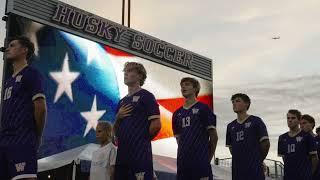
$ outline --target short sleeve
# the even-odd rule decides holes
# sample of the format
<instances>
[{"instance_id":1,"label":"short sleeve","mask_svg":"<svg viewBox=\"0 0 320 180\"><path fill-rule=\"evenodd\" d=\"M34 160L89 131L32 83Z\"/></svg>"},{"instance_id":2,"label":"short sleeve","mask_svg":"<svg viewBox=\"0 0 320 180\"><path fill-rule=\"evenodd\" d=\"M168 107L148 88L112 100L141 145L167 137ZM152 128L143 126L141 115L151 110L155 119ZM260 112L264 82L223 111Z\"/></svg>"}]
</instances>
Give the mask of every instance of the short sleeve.
<instances>
[{"instance_id":1,"label":"short sleeve","mask_svg":"<svg viewBox=\"0 0 320 180\"><path fill-rule=\"evenodd\" d=\"M148 120L150 120L160 118L160 113L159 106L153 94L149 93L148 93L143 97L143 101L145 106L144 106L146 110L148 118Z\"/></svg>"},{"instance_id":2,"label":"short sleeve","mask_svg":"<svg viewBox=\"0 0 320 180\"><path fill-rule=\"evenodd\" d=\"M116 147L112 145L111 148L109 156L109 162L110 166L112 166L116 164L116 161L117 151Z\"/></svg>"},{"instance_id":3,"label":"short sleeve","mask_svg":"<svg viewBox=\"0 0 320 180\"><path fill-rule=\"evenodd\" d=\"M208 131L210 129L215 129L216 127L216 116L208 106L206 106L202 109L203 110L199 112L201 112L201 116L200 114L201 121Z\"/></svg>"},{"instance_id":4,"label":"short sleeve","mask_svg":"<svg viewBox=\"0 0 320 180\"><path fill-rule=\"evenodd\" d=\"M174 112L172 116L172 128L174 136L177 137L180 135L180 129L178 124L178 120L176 116L176 112Z\"/></svg>"},{"instance_id":5,"label":"short sleeve","mask_svg":"<svg viewBox=\"0 0 320 180\"><path fill-rule=\"evenodd\" d=\"M285 154L285 150L284 146L285 146L282 136L279 136L278 141L278 156L283 157Z\"/></svg>"},{"instance_id":6,"label":"short sleeve","mask_svg":"<svg viewBox=\"0 0 320 180\"><path fill-rule=\"evenodd\" d=\"M310 155L315 154L317 154L317 146L315 136L314 138L311 134L307 134L306 136L307 140L306 143L307 147L307 151L308 151Z\"/></svg>"},{"instance_id":7,"label":"short sleeve","mask_svg":"<svg viewBox=\"0 0 320 180\"><path fill-rule=\"evenodd\" d=\"M45 98L43 86L43 79L40 73L37 71L33 69L29 71L28 70L28 75L27 73L25 77L22 77L26 79L25 80L26 86L28 90L31 94L32 98L32 101L36 100L38 98Z\"/></svg>"},{"instance_id":8,"label":"short sleeve","mask_svg":"<svg viewBox=\"0 0 320 180\"><path fill-rule=\"evenodd\" d=\"M228 147L232 147L232 139L231 135L230 124L227 126L226 137L226 146Z\"/></svg>"},{"instance_id":9,"label":"short sleeve","mask_svg":"<svg viewBox=\"0 0 320 180\"><path fill-rule=\"evenodd\" d=\"M259 142L261 142L265 140L269 139L267 129L265 124L259 117L259 120L257 122L257 126L256 126L258 138L259 140Z\"/></svg>"}]
</instances>

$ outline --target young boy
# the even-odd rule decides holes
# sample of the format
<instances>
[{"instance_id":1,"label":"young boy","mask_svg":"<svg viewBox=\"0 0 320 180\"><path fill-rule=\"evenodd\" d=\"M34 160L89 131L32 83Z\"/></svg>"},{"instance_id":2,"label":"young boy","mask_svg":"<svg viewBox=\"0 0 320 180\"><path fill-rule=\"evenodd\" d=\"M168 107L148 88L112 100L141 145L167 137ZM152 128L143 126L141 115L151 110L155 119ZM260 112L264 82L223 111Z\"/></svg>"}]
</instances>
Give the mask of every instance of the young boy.
<instances>
[{"instance_id":1,"label":"young boy","mask_svg":"<svg viewBox=\"0 0 320 180\"><path fill-rule=\"evenodd\" d=\"M317 161L318 161L316 147L314 138L311 134L301 130L299 126L301 115L300 111L294 109L290 109L287 114L287 123L289 128L289 132L280 135L278 142L278 155L282 157L284 162L284 180L295 180L293 179L302 180L312 180L312 173L315 172Z\"/></svg>"},{"instance_id":2,"label":"young boy","mask_svg":"<svg viewBox=\"0 0 320 180\"><path fill-rule=\"evenodd\" d=\"M96 131L96 137L97 139L100 143L101 147L93 153L90 172L90 180L114 180L114 173L115 169L116 155L117 151L115 146L112 142L112 125L108 122L104 121L100 121L97 126Z\"/></svg>"}]
</instances>

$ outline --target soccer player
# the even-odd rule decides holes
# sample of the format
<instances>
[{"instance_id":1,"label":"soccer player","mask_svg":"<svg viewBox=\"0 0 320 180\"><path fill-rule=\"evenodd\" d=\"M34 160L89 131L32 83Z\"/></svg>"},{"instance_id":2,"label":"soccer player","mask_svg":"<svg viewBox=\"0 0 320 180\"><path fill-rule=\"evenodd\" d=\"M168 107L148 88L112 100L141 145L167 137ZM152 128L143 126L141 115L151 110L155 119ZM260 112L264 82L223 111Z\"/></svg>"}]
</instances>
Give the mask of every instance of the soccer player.
<instances>
[{"instance_id":1,"label":"soccer player","mask_svg":"<svg viewBox=\"0 0 320 180\"><path fill-rule=\"evenodd\" d=\"M175 111L172 118L172 124L173 132L177 140L178 145L177 164L177 180L211 180L213 179L211 166L210 163L214 155L218 138L216 128L216 117L207 105L197 101L197 97L200 90L200 84L195 78L186 77L181 80L180 84L183 97L185 98L184 105Z\"/></svg>"},{"instance_id":2,"label":"soccer player","mask_svg":"<svg viewBox=\"0 0 320 180\"><path fill-rule=\"evenodd\" d=\"M313 130L315 126L315 121L313 117L307 114L305 114L301 116L300 124L300 128L306 132L311 134L314 137L316 137L316 134L313 133Z\"/></svg>"},{"instance_id":3,"label":"soccer player","mask_svg":"<svg viewBox=\"0 0 320 180\"><path fill-rule=\"evenodd\" d=\"M26 63L30 59L34 52L34 45L27 37L15 37L11 39L5 52L6 62L13 64L13 75L6 79L3 89L4 89L2 99L2 111L0 135L0 179L36 179L37 175L37 154L38 148L41 142L41 138L46 116L46 105L44 92L42 84L42 78L39 72Z\"/></svg>"},{"instance_id":4,"label":"soccer player","mask_svg":"<svg viewBox=\"0 0 320 180\"><path fill-rule=\"evenodd\" d=\"M300 128L304 131L311 134L312 138L313 136L316 144L316 147L319 152L320 148L319 150L320 143L319 138L317 138L317 134L315 134L314 135L313 130L315 126L315 119L311 116L307 114L305 114L301 116L300 124ZM312 167L317 169L313 169L312 172L314 172L313 176L313 180L320 180L320 176L319 175L320 171L319 167L320 168L319 164L316 165ZM314 164L319 163L317 162L313 162ZM312 159L315 160L316 160L316 158ZM318 159L319 161L319 157L318 155Z\"/></svg>"},{"instance_id":5,"label":"soccer player","mask_svg":"<svg viewBox=\"0 0 320 180\"><path fill-rule=\"evenodd\" d=\"M319 138L320 136L320 126L316 128L316 133Z\"/></svg>"},{"instance_id":6,"label":"soccer player","mask_svg":"<svg viewBox=\"0 0 320 180\"><path fill-rule=\"evenodd\" d=\"M315 171L317 163L317 153L316 146L314 138L311 134L301 130L299 127L299 123L301 118L301 114L299 110L292 109L287 112L287 123L290 131L279 136L278 143L278 155L282 157L284 162L284 180L312 180L312 175Z\"/></svg>"},{"instance_id":7,"label":"soccer player","mask_svg":"<svg viewBox=\"0 0 320 180\"><path fill-rule=\"evenodd\" d=\"M103 121L99 121L99 122L96 129L96 137L99 142L101 147L93 153L90 171L90 180L114 180L114 173L116 158L116 152L117 150L115 146L112 142L112 126L109 122Z\"/></svg>"},{"instance_id":8,"label":"soccer player","mask_svg":"<svg viewBox=\"0 0 320 180\"><path fill-rule=\"evenodd\" d=\"M318 127L317 129L316 127L316 132L317 134L315 138L316 143L317 147L318 159L318 166L314 176L313 180L319 180L320 178L320 161L319 163L320 157L320 127Z\"/></svg>"},{"instance_id":9,"label":"soccer player","mask_svg":"<svg viewBox=\"0 0 320 180\"><path fill-rule=\"evenodd\" d=\"M229 147L230 152L232 155L232 180L264 180L265 178L263 168L263 161L266 157L270 148L270 144L268 136L267 129L262 119L256 116L247 114L247 112L250 106L251 102L250 98L246 94L239 93L232 95L231 99L233 106L233 110L237 115L237 119L228 124L227 128L226 137L226 146Z\"/></svg>"},{"instance_id":10,"label":"soccer player","mask_svg":"<svg viewBox=\"0 0 320 180\"><path fill-rule=\"evenodd\" d=\"M160 115L159 106L153 94L146 90L141 88L146 79L146 70L142 64L134 62L126 62L124 69L124 82L128 87L128 95L121 99L118 106L118 110L116 116L116 121L114 125L114 129L118 143L118 147L116 163L115 176L115 180L129 180L133 179L142 180L153 180L153 164L152 157L151 140L157 135L161 128Z\"/></svg>"}]
</instances>

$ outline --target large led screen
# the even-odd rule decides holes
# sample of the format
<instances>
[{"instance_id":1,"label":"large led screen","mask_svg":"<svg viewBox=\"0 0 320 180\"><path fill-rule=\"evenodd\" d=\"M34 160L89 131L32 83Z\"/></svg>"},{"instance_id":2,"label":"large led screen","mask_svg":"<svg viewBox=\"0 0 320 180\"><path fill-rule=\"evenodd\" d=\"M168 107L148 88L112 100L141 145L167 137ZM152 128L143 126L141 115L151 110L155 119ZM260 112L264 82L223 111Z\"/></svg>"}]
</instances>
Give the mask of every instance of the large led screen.
<instances>
[{"instance_id":1,"label":"large led screen","mask_svg":"<svg viewBox=\"0 0 320 180\"><path fill-rule=\"evenodd\" d=\"M35 55L31 61L31 65L40 71L43 77L48 111L43 140L39 153L39 158L46 157L58 153L89 143L96 143L95 134L95 129L98 121L107 121L114 122L115 112L118 101L127 94L127 88L123 82L123 69L125 62L131 61L143 63L147 71L147 79L143 87L154 94L160 106L162 127L161 131L154 141L172 137L171 120L172 113L183 104L183 99L180 92L180 80L184 77L195 77L174 69L131 55L127 53L56 29L23 19L19 19L12 27L18 27L21 29L9 35L26 35L35 43L36 47ZM199 100L207 104L212 107L213 103L212 98L212 82L197 77L201 84L201 90L199 94ZM9 72L11 65L6 65L6 71Z\"/></svg>"}]
</instances>

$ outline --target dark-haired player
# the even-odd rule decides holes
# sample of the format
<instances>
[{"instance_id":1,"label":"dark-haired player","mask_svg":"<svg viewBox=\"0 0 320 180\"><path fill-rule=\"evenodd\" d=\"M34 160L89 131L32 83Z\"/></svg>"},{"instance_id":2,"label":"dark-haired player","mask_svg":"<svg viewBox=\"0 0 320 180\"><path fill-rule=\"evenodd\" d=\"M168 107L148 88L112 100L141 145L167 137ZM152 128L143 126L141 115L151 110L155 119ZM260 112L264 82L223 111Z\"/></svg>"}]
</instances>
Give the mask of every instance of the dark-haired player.
<instances>
[{"instance_id":1,"label":"dark-haired player","mask_svg":"<svg viewBox=\"0 0 320 180\"><path fill-rule=\"evenodd\" d=\"M27 37L16 37L11 39L5 52L6 61L7 61L13 65L13 75L6 80L3 89L4 89L2 99L2 111L0 137L0 179L36 179L37 175L37 151L41 141L41 138L46 116L46 106L45 97L42 84L42 78L39 72L35 69L27 65L27 62L34 53L34 45Z\"/></svg>"},{"instance_id":2,"label":"dark-haired player","mask_svg":"<svg viewBox=\"0 0 320 180\"><path fill-rule=\"evenodd\" d=\"M294 109L290 109L287 114L287 123L290 131L279 136L278 143L278 155L282 157L284 162L284 180L312 180L312 175L315 171L318 162L317 151L314 137L308 132L303 131L299 128L300 118L301 120L301 115L300 111ZM303 117L307 119L307 116Z\"/></svg>"},{"instance_id":3,"label":"dark-haired player","mask_svg":"<svg viewBox=\"0 0 320 180\"><path fill-rule=\"evenodd\" d=\"M252 115L246 114L250 106L251 102L250 98L245 94L240 93L232 95L231 99L233 106L233 110L237 115L237 119L228 124L227 128L226 139L226 146L229 147L230 151L232 155L232 180L264 180L265 178L263 170L263 161L266 157L268 153L270 145L266 126L265 125L261 118Z\"/></svg>"}]
</instances>

